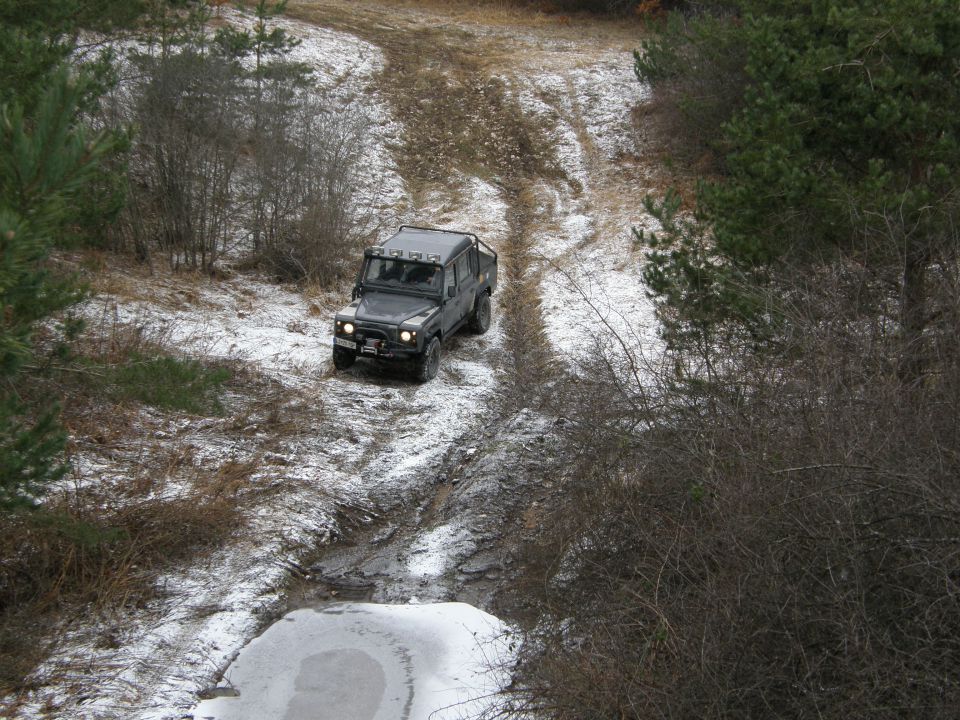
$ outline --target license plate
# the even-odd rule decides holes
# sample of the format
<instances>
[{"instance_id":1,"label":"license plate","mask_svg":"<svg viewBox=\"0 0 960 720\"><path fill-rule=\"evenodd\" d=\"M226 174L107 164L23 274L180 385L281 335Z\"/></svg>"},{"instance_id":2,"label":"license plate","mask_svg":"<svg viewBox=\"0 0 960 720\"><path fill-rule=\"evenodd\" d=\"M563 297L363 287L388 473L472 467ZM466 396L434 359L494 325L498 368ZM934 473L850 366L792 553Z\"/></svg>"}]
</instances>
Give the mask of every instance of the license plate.
<instances>
[{"instance_id":1,"label":"license plate","mask_svg":"<svg viewBox=\"0 0 960 720\"><path fill-rule=\"evenodd\" d=\"M337 345L354 350L356 350L357 345L356 342L344 339L338 337L334 337L334 343Z\"/></svg>"}]
</instances>

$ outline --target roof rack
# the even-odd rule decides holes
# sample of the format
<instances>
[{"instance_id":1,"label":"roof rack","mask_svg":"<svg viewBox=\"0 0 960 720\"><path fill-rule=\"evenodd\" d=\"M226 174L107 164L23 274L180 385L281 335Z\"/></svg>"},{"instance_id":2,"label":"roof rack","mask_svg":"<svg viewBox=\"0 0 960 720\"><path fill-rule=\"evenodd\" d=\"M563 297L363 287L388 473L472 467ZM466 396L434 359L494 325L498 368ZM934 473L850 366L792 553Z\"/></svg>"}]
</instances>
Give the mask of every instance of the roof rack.
<instances>
[{"instance_id":1,"label":"roof rack","mask_svg":"<svg viewBox=\"0 0 960 720\"><path fill-rule=\"evenodd\" d=\"M406 229L425 231L443 233L457 234L471 237L479 242L477 235L471 232L456 230L434 228L411 225L401 225L399 231Z\"/></svg>"},{"instance_id":2,"label":"roof rack","mask_svg":"<svg viewBox=\"0 0 960 720\"><path fill-rule=\"evenodd\" d=\"M402 231L405 229L442 233L457 234L473 238L479 245L483 247L496 258L498 258L498 254L491 246L484 242L474 233L466 231L433 228L413 225L401 225L398 232Z\"/></svg>"}]
</instances>

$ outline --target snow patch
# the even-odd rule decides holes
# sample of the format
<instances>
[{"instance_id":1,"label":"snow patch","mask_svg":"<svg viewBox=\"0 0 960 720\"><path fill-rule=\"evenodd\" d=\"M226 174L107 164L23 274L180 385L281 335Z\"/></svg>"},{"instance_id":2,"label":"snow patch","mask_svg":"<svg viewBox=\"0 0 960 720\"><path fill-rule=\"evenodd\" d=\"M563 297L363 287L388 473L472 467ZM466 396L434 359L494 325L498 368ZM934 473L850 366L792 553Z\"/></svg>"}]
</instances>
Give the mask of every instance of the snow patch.
<instances>
[{"instance_id":1,"label":"snow patch","mask_svg":"<svg viewBox=\"0 0 960 720\"><path fill-rule=\"evenodd\" d=\"M455 524L447 524L436 528L419 536L410 551L411 555L407 564L407 571L410 575L427 579L440 577L447 569L452 561L469 553L475 545L470 533L462 526Z\"/></svg>"},{"instance_id":2,"label":"snow patch","mask_svg":"<svg viewBox=\"0 0 960 720\"><path fill-rule=\"evenodd\" d=\"M243 649L224 677L231 697L218 697L200 703L192 712L192 717L213 720L307 720L354 718L358 720L448 720L477 716L493 708L492 696L507 685L514 657L508 628L495 617L462 603L450 603L400 606L348 603L291 612Z\"/></svg>"},{"instance_id":3,"label":"snow patch","mask_svg":"<svg viewBox=\"0 0 960 720\"><path fill-rule=\"evenodd\" d=\"M542 305L549 336L557 348L572 358L581 358L595 347L594 342L599 336L617 344L614 334L632 348L652 350L660 347L653 305L643 292L642 267L632 249L632 234L628 228L620 236L599 238L596 242L567 256L562 264L555 263L548 266L541 284Z\"/></svg>"}]
</instances>

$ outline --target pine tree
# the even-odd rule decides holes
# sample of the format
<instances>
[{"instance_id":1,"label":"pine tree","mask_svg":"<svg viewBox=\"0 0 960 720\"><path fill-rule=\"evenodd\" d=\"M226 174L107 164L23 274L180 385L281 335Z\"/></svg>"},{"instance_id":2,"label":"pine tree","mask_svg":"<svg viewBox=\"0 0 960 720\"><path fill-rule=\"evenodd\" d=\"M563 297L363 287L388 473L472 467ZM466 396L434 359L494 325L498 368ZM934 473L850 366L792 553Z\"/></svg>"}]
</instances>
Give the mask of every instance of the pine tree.
<instances>
[{"instance_id":1,"label":"pine tree","mask_svg":"<svg viewBox=\"0 0 960 720\"><path fill-rule=\"evenodd\" d=\"M83 91L65 70L55 75L47 90L38 97L33 117L26 117L22 107L14 103L4 106L0 115L0 509L32 505L43 484L59 477L63 472L62 453L65 437L57 422L55 404L49 403L44 407L28 407L21 399L16 385L32 355L31 336L37 322L78 301L83 295L70 281L52 275L44 265L55 239L74 218L74 200L85 184L94 177L103 158L115 148L115 139L110 134L90 135L75 119Z\"/></svg>"},{"instance_id":2,"label":"pine tree","mask_svg":"<svg viewBox=\"0 0 960 720\"><path fill-rule=\"evenodd\" d=\"M123 25L131 24L141 14L144 4L143 0L101 0L97 2L86 2L82 0L0 0L0 105L15 101L29 114L47 86L48 81L70 60L77 44L77 35L81 29L107 32ZM82 80L86 90L80 103L81 108L93 101L102 87L94 73L87 73Z\"/></svg>"},{"instance_id":3,"label":"pine tree","mask_svg":"<svg viewBox=\"0 0 960 720\"><path fill-rule=\"evenodd\" d=\"M751 287L766 284L781 266L801 266L840 256L882 267L899 287L902 336L901 376L908 381L923 373L928 268L937 261L953 267L958 259L957 243L950 239L958 217L957 179L960 166L960 15L953 0L859 0L844 3L810 0L787 5L769 0L745 0L726 30L735 32L746 53L746 83L741 105L722 129L716 146L724 149L722 179L701 184L698 196L700 225L708 227L695 258L689 250L692 235L668 231L655 239L647 274L653 289L663 297L690 298L708 289L720 301L710 306L716 322L731 318L759 329L769 318L765 307L751 302Z\"/></svg>"},{"instance_id":4,"label":"pine tree","mask_svg":"<svg viewBox=\"0 0 960 720\"><path fill-rule=\"evenodd\" d=\"M272 21L286 11L287 0L272 1L258 0L253 9L254 24L252 32L228 27L218 30L213 41L224 56L236 61L251 57L255 60L252 72L253 83L251 140L255 149L254 156L255 173L258 189L251 198L253 221L252 233L254 248L258 250L271 244L275 238L277 209L271 199L284 180L281 176L285 171L278 167L278 145L289 145L289 132L286 114L294 109L295 88L304 82L310 71L307 66L289 61L289 53L301 43L291 36L282 28L274 26Z\"/></svg>"},{"instance_id":5,"label":"pine tree","mask_svg":"<svg viewBox=\"0 0 960 720\"><path fill-rule=\"evenodd\" d=\"M286 55L299 44L299 40L290 37L286 31L277 27L270 27L270 21L285 12L287 0L272 2L265 0L259 0L252 11L255 19L253 32L240 30L230 27L219 29L214 39L226 56L239 58L251 55L255 58L254 74L256 78L261 78L264 71L266 58Z\"/></svg>"}]
</instances>

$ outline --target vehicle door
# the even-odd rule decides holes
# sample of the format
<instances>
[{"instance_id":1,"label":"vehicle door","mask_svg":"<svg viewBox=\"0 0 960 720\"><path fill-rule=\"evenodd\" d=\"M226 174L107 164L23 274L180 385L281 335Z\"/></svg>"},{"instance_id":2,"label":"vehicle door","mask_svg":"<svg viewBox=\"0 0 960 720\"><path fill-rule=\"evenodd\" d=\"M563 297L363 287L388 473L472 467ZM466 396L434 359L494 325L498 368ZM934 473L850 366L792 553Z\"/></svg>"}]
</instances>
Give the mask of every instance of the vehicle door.
<instances>
[{"instance_id":1,"label":"vehicle door","mask_svg":"<svg viewBox=\"0 0 960 720\"><path fill-rule=\"evenodd\" d=\"M457 287L455 262L451 262L444 267L444 284L441 302L442 304L442 329L445 334L454 328L462 317L462 312L459 300L455 293ZM454 294L451 298L450 291L453 287Z\"/></svg>"},{"instance_id":2,"label":"vehicle door","mask_svg":"<svg viewBox=\"0 0 960 720\"><path fill-rule=\"evenodd\" d=\"M472 248L459 256L455 262L458 287L457 298L460 308L461 318L467 317L472 313L476 299L476 291L478 284L475 271L470 264L474 254Z\"/></svg>"}]
</instances>

